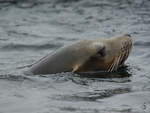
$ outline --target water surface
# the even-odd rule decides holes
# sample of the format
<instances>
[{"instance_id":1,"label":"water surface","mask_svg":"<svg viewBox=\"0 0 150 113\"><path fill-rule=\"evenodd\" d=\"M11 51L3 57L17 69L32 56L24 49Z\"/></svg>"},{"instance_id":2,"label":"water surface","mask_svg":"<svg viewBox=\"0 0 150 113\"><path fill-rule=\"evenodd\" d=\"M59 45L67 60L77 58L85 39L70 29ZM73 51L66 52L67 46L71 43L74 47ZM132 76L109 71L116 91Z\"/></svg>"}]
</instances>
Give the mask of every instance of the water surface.
<instances>
[{"instance_id":1,"label":"water surface","mask_svg":"<svg viewBox=\"0 0 150 113\"><path fill-rule=\"evenodd\" d=\"M71 113L69 112L79 113L150 113L150 31L150 1L148 0L90 0L34 0L36 1L28 0L0 0L0 113ZM76 41L87 39L94 39L114 36L127 33L131 33L134 43L134 47L131 54L126 62L125 72L119 74L121 75L127 73L131 76L120 78L100 78L96 76L90 77L82 77L72 73L64 73L47 76L29 76L22 74L22 69L18 68L26 65L31 64L49 53L65 45L73 43Z\"/></svg>"}]
</instances>

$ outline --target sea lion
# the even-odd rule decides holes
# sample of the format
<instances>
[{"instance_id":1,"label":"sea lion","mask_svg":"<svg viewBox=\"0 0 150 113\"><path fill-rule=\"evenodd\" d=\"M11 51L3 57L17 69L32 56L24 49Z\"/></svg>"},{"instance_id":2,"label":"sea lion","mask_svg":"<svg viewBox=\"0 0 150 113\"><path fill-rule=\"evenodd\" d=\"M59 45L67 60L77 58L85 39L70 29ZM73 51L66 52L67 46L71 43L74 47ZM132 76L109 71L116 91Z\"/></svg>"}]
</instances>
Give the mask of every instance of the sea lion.
<instances>
[{"instance_id":1,"label":"sea lion","mask_svg":"<svg viewBox=\"0 0 150 113\"><path fill-rule=\"evenodd\" d=\"M127 35L124 35L112 38L92 40L86 40L78 42L68 46L63 47L48 55L37 62L30 67L28 71L32 73L33 74L53 74L63 72L75 72L73 73L85 72L98 71L111 72L116 71L119 66L123 65L125 61L128 57L132 47L132 40L130 35L126 34Z\"/></svg>"}]
</instances>

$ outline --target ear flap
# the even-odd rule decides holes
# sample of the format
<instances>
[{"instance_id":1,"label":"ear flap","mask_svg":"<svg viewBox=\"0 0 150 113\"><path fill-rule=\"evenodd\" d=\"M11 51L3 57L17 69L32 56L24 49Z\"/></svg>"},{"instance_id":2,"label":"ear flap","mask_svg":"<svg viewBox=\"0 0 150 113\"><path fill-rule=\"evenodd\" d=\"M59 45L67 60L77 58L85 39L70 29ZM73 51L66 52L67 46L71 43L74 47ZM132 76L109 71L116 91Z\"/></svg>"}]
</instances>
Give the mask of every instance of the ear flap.
<instances>
[{"instance_id":1,"label":"ear flap","mask_svg":"<svg viewBox=\"0 0 150 113\"><path fill-rule=\"evenodd\" d=\"M79 71L79 69L82 64L77 64L72 67L72 72L76 72L78 69Z\"/></svg>"}]
</instances>

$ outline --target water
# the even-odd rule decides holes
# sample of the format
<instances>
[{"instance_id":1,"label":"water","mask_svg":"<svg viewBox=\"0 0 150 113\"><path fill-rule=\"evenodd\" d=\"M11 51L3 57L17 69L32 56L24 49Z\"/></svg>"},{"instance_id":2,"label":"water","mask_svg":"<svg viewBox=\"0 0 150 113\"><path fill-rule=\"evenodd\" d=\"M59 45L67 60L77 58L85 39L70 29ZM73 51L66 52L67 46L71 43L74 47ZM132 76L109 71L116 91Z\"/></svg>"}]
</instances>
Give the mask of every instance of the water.
<instances>
[{"instance_id":1,"label":"water","mask_svg":"<svg viewBox=\"0 0 150 113\"><path fill-rule=\"evenodd\" d=\"M150 52L149 54L150 46L150 1L148 0L100 0L34 0L36 1L28 0L0 0L0 113L68 113L72 112L77 113L150 113ZM134 47L131 54L126 62L127 67L125 70L130 76L122 78L112 78L86 77L88 76L82 77L72 73L64 73L47 76L29 76L22 74L22 69L18 68L20 67L31 64L49 53L64 45L70 44L76 41L87 39L93 39L114 36L129 33L132 35L134 43ZM120 74L125 74L124 72Z\"/></svg>"}]
</instances>

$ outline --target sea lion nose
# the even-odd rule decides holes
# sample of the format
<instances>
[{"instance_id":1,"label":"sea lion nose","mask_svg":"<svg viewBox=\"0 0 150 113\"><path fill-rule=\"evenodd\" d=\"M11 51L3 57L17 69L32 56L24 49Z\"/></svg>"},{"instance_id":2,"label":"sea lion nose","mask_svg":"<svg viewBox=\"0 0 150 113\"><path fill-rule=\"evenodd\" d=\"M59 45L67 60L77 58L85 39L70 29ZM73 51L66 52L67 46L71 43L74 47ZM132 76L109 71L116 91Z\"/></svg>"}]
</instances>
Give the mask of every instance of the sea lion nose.
<instances>
[{"instance_id":1,"label":"sea lion nose","mask_svg":"<svg viewBox=\"0 0 150 113\"><path fill-rule=\"evenodd\" d=\"M129 34L125 34L125 36L131 37L131 35Z\"/></svg>"}]
</instances>

